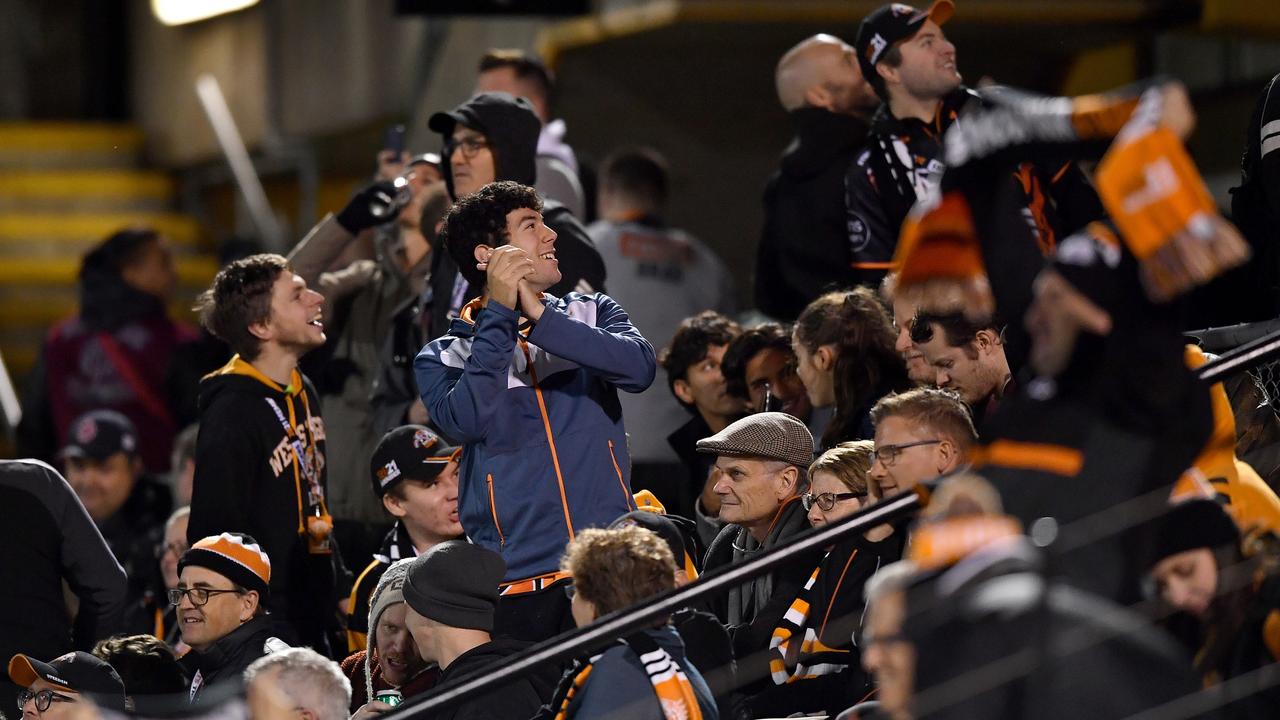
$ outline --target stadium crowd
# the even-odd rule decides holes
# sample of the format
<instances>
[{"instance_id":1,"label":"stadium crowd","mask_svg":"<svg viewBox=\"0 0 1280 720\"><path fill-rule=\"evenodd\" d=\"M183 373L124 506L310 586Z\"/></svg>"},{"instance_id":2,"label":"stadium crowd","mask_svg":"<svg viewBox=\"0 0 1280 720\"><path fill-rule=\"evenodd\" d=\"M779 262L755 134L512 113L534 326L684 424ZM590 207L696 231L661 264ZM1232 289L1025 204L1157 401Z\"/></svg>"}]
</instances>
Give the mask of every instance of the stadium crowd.
<instances>
[{"instance_id":1,"label":"stadium crowd","mask_svg":"<svg viewBox=\"0 0 1280 720\"><path fill-rule=\"evenodd\" d=\"M20 460L1 462L0 653L9 664L3 714L34 718L205 715L367 720L522 659L529 647L777 550L893 498L918 497L920 511L891 513L830 546L799 553L724 593L711 594L563 664L550 662L428 715L433 718L965 718L1276 717L1280 703L1280 472L1241 459L1277 419L1238 400L1248 376L1203 379L1215 361L1187 340L1189 307L1221 324L1278 316L1273 248L1280 239L1280 100L1268 85L1252 121L1230 222L1218 210L1183 145L1196 121L1184 87L1164 78L1081 98L1042 97L1004 86L965 86L943 28L956 8L942 0L925 9L886 4L863 19L852 45L828 34L804 39L777 62L777 96L796 133L767 184L751 312L737 314L735 279L709 246L664 221L668 163L651 148L622 147L594 168L570 147L550 105L553 75L530 54L494 49L479 64L473 97L428 119L439 152L380 152L376 178L288 253L230 257L199 301L199 331L167 315L176 277L165 237L145 227L118 231L83 258L80 312L51 329L25 397Z\"/></svg>"}]
</instances>

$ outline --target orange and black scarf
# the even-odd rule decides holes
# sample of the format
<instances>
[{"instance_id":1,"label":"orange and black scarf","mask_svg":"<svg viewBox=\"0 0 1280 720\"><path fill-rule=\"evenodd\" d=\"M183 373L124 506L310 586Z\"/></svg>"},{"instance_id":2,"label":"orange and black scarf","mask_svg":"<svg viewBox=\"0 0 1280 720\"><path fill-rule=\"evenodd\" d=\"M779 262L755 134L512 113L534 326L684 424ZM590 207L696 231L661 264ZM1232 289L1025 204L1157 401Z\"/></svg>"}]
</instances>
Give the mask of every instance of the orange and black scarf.
<instances>
[{"instance_id":1,"label":"orange and black scarf","mask_svg":"<svg viewBox=\"0 0 1280 720\"><path fill-rule=\"evenodd\" d=\"M677 661L644 632L617 640L637 655L652 685L665 720L702 720L702 714L693 686ZM573 700L580 693L601 655L595 655L587 661L577 661L567 674L553 697L550 707L555 709L554 720L569 720L576 709Z\"/></svg>"}]
</instances>

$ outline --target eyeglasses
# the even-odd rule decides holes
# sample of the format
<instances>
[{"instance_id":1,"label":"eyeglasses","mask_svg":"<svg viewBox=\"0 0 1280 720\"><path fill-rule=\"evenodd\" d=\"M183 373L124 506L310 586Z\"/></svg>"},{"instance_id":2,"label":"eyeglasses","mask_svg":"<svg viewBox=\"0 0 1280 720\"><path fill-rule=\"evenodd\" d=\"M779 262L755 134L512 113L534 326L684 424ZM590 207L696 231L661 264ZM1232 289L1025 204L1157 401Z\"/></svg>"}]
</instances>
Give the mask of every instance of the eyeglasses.
<instances>
[{"instance_id":1,"label":"eyeglasses","mask_svg":"<svg viewBox=\"0 0 1280 720\"><path fill-rule=\"evenodd\" d=\"M212 595L228 593L243 594L241 589L213 589L197 587L186 589L178 588L167 590L167 596L170 604L176 606L180 604L184 595L189 596L193 605L198 607L206 605Z\"/></svg>"},{"instance_id":2,"label":"eyeglasses","mask_svg":"<svg viewBox=\"0 0 1280 720\"><path fill-rule=\"evenodd\" d=\"M872 452L870 458L873 465L878 461L885 467L889 467L896 463L897 459L905 449L920 446L938 444L943 441L934 439L936 440L926 440L896 445L891 445L877 446Z\"/></svg>"},{"instance_id":3,"label":"eyeglasses","mask_svg":"<svg viewBox=\"0 0 1280 720\"><path fill-rule=\"evenodd\" d=\"M576 595L576 587L572 584L566 584L563 589L566 596L571 602Z\"/></svg>"},{"instance_id":4,"label":"eyeglasses","mask_svg":"<svg viewBox=\"0 0 1280 720\"><path fill-rule=\"evenodd\" d=\"M815 495L810 493L806 493L801 496L801 500L803 507L806 512L810 511L815 504L823 511L828 511L832 510L837 502L855 498L862 499L867 497L867 492L854 492L834 493L828 492Z\"/></svg>"},{"instance_id":5,"label":"eyeglasses","mask_svg":"<svg viewBox=\"0 0 1280 720\"><path fill-rule=\"evenodd\" d=\"M469 160L475 157L481 150L489 147L489 143L485 140L473 137L465 137L467 138L457 139L450 138L445 144L445 148L446 156L451 156L455 150L460 150L463 157Z\"/></svg>"},{"instance_id":6,"label":"eyeglasses","mask_svg":"<svg viewBox=\"0 0 1280 720\"><path fill-rule=\"evenodd\" d=\"M73 703L78 701L74 698L57 693L50 689L46 689L35 692L24 689L19 692L17 696L17 708L22 711L26 703L34 698L37 711L42 713L48 710L50 706L53 702L60 702Z\"/></svg>"}]
</instances>

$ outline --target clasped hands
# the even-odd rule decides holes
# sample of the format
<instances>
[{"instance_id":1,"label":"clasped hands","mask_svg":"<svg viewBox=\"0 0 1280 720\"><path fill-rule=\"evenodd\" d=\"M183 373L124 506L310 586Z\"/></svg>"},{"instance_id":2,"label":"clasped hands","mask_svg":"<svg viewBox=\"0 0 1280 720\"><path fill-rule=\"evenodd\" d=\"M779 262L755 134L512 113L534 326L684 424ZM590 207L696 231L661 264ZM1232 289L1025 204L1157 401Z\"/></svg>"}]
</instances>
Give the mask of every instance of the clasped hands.
<instances>
[{"instance_id":1,"label":"clasped hands","mask_svg":"<svg viewBox=\"0 0 1280 720\"><path fill-rule=\"evenodd\" d=\"M533 258L524 250L512 245L506 245L493 249L481 248L476 257L483 260L477 263L477 269L486 272L488 294L489 298L509 308L517 310L534 322L540 319L545 308L541 300L541 293L530 284L530 279L536 271Z\"/></svg>"}]
</instances>

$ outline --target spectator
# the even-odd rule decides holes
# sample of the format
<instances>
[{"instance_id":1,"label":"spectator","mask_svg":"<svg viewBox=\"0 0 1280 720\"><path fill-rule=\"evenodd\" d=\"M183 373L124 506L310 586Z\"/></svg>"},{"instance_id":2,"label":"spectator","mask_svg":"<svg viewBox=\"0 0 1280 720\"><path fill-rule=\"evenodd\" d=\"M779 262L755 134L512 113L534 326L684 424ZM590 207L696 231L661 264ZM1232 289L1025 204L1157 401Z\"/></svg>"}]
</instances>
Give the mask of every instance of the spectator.
<instances>
[{"instance_id":1,"label":"spectator","mask_svg":"<svg viewBox=\"0 0 1280 720\"><path fill-rule=\"evenodd\" d=\"M1013 376L1005 353L1002 329L993 320L975 322L958 313L939 315L921 313L912 322L912 342L921 351L925 360L935 372L935 385L956 392L974 411L977 427L994 412L999 402L1013 390Z\"/></svg>"},{"instance_id":2,"label":"spectator","mask_svg":"<svg viewBox=\"0 0 1280 720\"><path fill-rule=\"evenodd\" d=\"M179 507L186 506L190 504L195 471L195 459L199 427L198 423L192 423L182 430L175 439L173 453L171 459L170 484L173 495L174 504Z\"/></svg>"},{"instance_id":3,"label":"spectator","mask_svg":"<svg viewBox=\"0 0 1280 720\"><path fill-rule=\"evenodd\" d=\"M541 201L533 188L505 182L491 184L455 203L446 220L445 235L447 250L483 295L469 303L450 334L426 346L415 361L418 384L430 416L445 435L466 445L461 459L459 517L471 541L503 554L507 569L503 629L544 639L569 623L566 597L556 588L559 554L578 529L604 525L634 507L629 481L628 443L616 391L640 392L651 384L656 369L653 351L618 304L606 295L572 293L560 299L542 292L559 281L557 234L541 221Z\"/></svg>"},{"instance_id":4,"label":"spectator","mask_svg":"<svg viewBox=\"0 0 1280 720\"><path fill-rule=\"evenodd\" d=\"M154 636L168 643L180 655L185 653L189 648L181 639L179 624L177 620L176 606L168 601L168 591L177 587L179 581L178 564L189 546L187 538L190 510L189 506L183 506L174 511L165 523L163 541L157 548L160 576L163 586L159 588L151 607L155 625L153 632Z\"/></svg>"},{"instance_id":5,"label":"spectator","mask_svg":"<svg viewBox=\"0 0 1280 720\"><path fill-rule=\"evenodd\" d=\"M676 399L693 417L666 438L687 471L684 491L670 507L680 516L698 519L700 537L708 543L718 529L713 523L719 508L712 477L714 458L696 451L696 441L719 432L746 411L745 402L727 391L725 379L721 371L721 361L728 345L742 331L737 322L712 311L705 311L682 321L669 345L662 350L658 359L666 373L669 389Z\"/></svg>"},{"instance_id":6,"label":"spectator","mask_svg":"<svg viewBox=\"0 0 1280 720\"><path fill-rule=\"evenodd\" d=\"M408 167L383 153L378 181L356 194L336 216L326 216L289 252L288 259L297 274L325 297L326 345L301 360L304 371L314 382L325 410L326 440L327 505L334 518L334 531L346 565L355 566L372 554L387 526L380 503L366 492L365 462L384 430L377 429L368 407L380 366L380 348L391 327L394 307L422 294L431 265L429 241L418 226L422 205L430 186L433 155L420 155L409 160ZM410 200L391 218L376 215L370 210L377 194L397 195L387 181L405 176ZM335 270L356 239L369 229L374 231L374 260L361 258Z\"/></svg>"},{"instance_id":7,"label":"spectator","mask_svg":"<svg viewBox=\"0 0 1280 720\"><path fill-rule=\"evenodd\" d=\"M244 678L250 715L255 720L284 717L297 714L317 720L347 720L352 690L351 685L336 663L309 648L287 648L259 658L245 669Z\"/></svg>"},{"instance_id":8,"label":"spectator","mask_svg":"<svg viewBox=\"0 0 1280 720\"><path fill-rule=\"evenodd\" d=\"M734 309L732 279L722 261L698 239L665 224L663 216L668 187L666 160L648 148L618 150L604 161L601 172L600 219L587 228L602 257L611 281L612 296L625 307L634 326L658 348L668 345L683 319L709 309L731 316ZM646 392L621 397L623 413L629 423L633 487L650 490L666 505L676 508L683 503L684 488L679 485L678 462L664 436L683 419L679 407L661 387L650 387Z\"/></svg>"},{"instance_id":9,"label":"spectator","mask_svg":"<svg viewBox=\"0 0 1280 720\"><path fill-rule=\"evenodd\" d=\"M174 406L178 399L167 396L165 383L172 356L184 344L197 339L194 330L169 318L167 308L177 280L169 243L161 234L149 228L135 227L116 232L84 255L79 274L80 308L78 314L54 326L48 333L37 364L29 377L18 434L20 455L52 461L57 450L68 442L71 423L85 412L100 409L115 410L130 418L146 441L137 449L148 472L161 473L168 470L170 451L177 428Z\"/></svg>"},{"instance_id":10,"label":"spectator","mask_svg":"<svg viewBox=\"0 0 1280 720\"><path fill-rule=\"evenodd\" d=\"M747 402L754 411L779 411L789 414L807 424L812 435L816 438L822 437L831 414L827 409L815 412L809 401L805 387L796 372L797 361L792 346L790 329L775 323L769 323L747 330L735 338L726 349L721 363L721 367L729 393Z\"/></svg>"},{"instance_id":11,"label":"spectator","mask_svg":"<svg viewBox=\"0 0 1280 720\"><path fill-rule=\"evenodd\" d=\"M489 49L481 59L474 94L500 92L528 100L542 125L537 141L536 170L536 188L540 194L563 205L576 217L589 221L594 211L594 178L588 169L582 166L576 153L564 140L567 128L563 119L552 119L550 109L554 85L553 74L539 58L523 51L514 49Z\"/></svg>"},{"instance_id":12,"label":"spectator","mask_svg":"<svg viewBox=\"0 0 1280 720\"><path fill-rule=\"evenodd\" d=\"M252 537L237 533L224 533L199 540L184 554L179 564L180 581L177 587L169 592L170 602L177 606L182 639L191 649L181 660L191 680L190 699L194 705L210 686L226 682L239 682L241 674L255 660L268 652L268 645L280 643L272 635L272 628L266 610L272 571L270 559Z\"/></svg>"},{"instance_id":13,"label":"spectator","mask_svg":"<svg viewBox=\"0 0 1280 720\"><path fill-rule=\"evenodd\" d=\"M415 557L441 542L457 538L464 533L458 518L458 459L460 449L448 445L424 426L407 425L388 432L374 450L370 463L370 476L373 486L373 493L396 520L373 559L360 575L353 586L347 624L348 650L353 653L366 647L371 593L388 566L398 560Z\"/></svg>"},{"instance_id":14,"label":"spectator","mask_svg":"<svg viewBox=\"0 0 1280 720\"><path fill-rule=\"evenodd\" d=\"M829 293L812 302L801 314L795 325L792 344L796 360L796 372L804 384L810 404L816 408L833 407L832 418L821 438L821 447L829 448L840 442L870 438L873 432L869 416L870 409L881 397L910 387L901 359L894 350L892 325L886 312L871 290L864 288Z\"/></svg>"},{"instance_id":15,"label":"spectator","mask_svg":"<svg viewBox=\"0 0 1280 720\"><path fill-rule=\"evenodd\" d=\"M918 571L910 562L904 561L887 566L866 582L867 615L860 642L862 664L874 677L877 690L878 711L888 720L906 720L912 717L909 703L915 687L916 650L904 633L907 616L906 591Z\"/></svg>"},{"instance_id":16,"label":"spectator","mask_svg":"<svg viewBox=\"0 0 1280 720\"><path fill-rule=\"evenodd\" d=\"M441 667L440 684L453 683L468 679L528 647L526 642L493 636L499 584L506 574L505 564L497 553L464 541L456 540L440 544L412 561L403 589L406 605L406 623L422 658ZM550 696L556 680L546 672L527 675L432 716L433 720L486 720L490 718L530 718ZM389 710L390 706L374 701L371 709Z\"/></svg>"},{"instance_id":17,"label":"spectator","mask_svg":"<svg viewBox=\"0 0 1280 720\"><path fill-rule=\"evenodd\" d=\"M405 424L426 424L429 420L419 395L413 371L413 360L428 340L443 333L443 329L436 331L432 326L432 309L436 301L432 290L425 281L435 277L438 269L448 258L439 235L451 202L443 182L427 189L423 194L419 228L431 247L429 259L430 268L420 287L415 285L415 295L405 300L392 311L392 318L380 351L378 377L374 380L370 400L373 426L376 432L384 433Z\"/></svg>"},{"instance_id":18,"label":"spectator","mask_svg":"<svg viewBox=\"0 0 1280 720\"><path fill-rule=\"evenodd\" d=\"M1207 687L1225 682L1280 661L1273 618L1280 608L1280 543L1273 532L1255 527L1243 533L1214 500L1196 499L1175 504L1157 523L1153 550L1147 564L1149 579L1159 597L1174 610L1194 617L1195 668ZM1224 717L1263 717L1280 701L1280 692L1273 686L1259 689L1226 709Z\"/></svg>"},{"instance_id":19,"label":"spectator","mask_svg":"<svg viewBox=\"0 0 1280 720\"><path fill-rule=\"evenodd\" d=\"M857 248L849 246L846 224L844 174L853 161L867 133L867 119L880 102L864 77L852 47L832 35L821 34L809 37L786 52L777 65L775 81L779 101L790 117L796 135L782 155L779 170L768 179L763 198L765 220L756 259L754 304L767 315L782 321L793 321L807 304L829 289L854 285L862 274L852 265Z\"/></svg>"},{"instance_id":20,"label":"spectator","mask_svg":"<svg viewBox=\"0 0 1280 720\"><path fill-rule=\"evenodd\" d=\"M149 632L154 629L153 608L159 583L154 551L164 535L164 523L172 508L171 494L166 486L143 473L143 463L138 453L139 439L131 422L123 414L105 410L86 413L71 425L67 445L59 452L66 465L67 478L128 577L129 587L123 630L129 633Z\"/></svg>"},{"instance_id":21,"label":"spectator","mask_svg":"<svg viewBox=\"0 0 1280 720\"><path fill-rule=\"evenodd\" d=\"M202 411L188 537L191 541L229 531L246 532L261 540L263 549L272 559L274 591L270 599L274 623L285 626L277 631L316 648L341 648L337 619L338 598L345 596L350 582L334 542L326 495L327 460L326 433L316 390L297 367L299 358L325 341L320 297L279 255L257 255L234 262L219 272L211 287L200 298L202 322L238 353L222 368L201 382Z\"/></svg>"},{"instance_id":22,"label":"spectator","mask_svg":"<svg viewBox=\"0 0 1280 720\"><path fill-rule=\"evenodd\" d=\"M541 125L529 101L503 93L486 92L475 96L449 112L436 113L429 120L429 129L442 135L445 183L454 201L463 199L495 181L511 181L525 185L534 185L536 177L536 144ZM583 225L567 208L552 200L543 204L544 223L557 235L557 256L561 278L547 290L556 297L572 292L605 292L606 269ZM431 338L435 339L449 331L449 323L458 316L467 300L483 292L482 276L473 271L474 259L468 256L461 266L451 249L432 272L431 291L434 299L431 323Z\"/></svg>"},{"instance_id":23,"label":"spectator","mask_svg":"<svg viewBox=\"0 0 1280 720\"><path fill-rule=\"evenodd\" d=\"M46 663L23 654L13 655L8 664L8 676L13 683L24 688L18 695L18 706L23 716L52 720L70 719L81 716L74 707L83 696L104 708L123 713L126 706L125 687L119 675L109 664L86 652L77 651L62 655Z\"/></svg>"},{"instance_id":24,"label":"spectator","mask_svg":"<svg viewBox=\"0 0 1280 720\"><path fill-rule=\"evenodd\" d=\"M760 552L781 546L809 528L800 498L807 485L806 470L813 457L813 440L801 422L786 413L769 412L753 414L733 423L714 436L698 441L698 451L717 455L715 492L720 496L720 518L727 523L708 549L703 569L710 572L748 559ZM739 685L747 685L770 676L764 651L770 647L772 633L791 599L797 596L819 558L803 555L779 569L736 587L712 605L714 613L728 626L738 664Z\"/></svg>"},{"instance_id":25,"label":"spectator","mask_svg":"<svg viewBox=\"0 0 1280 720\"><path fill-rule=\"evenodd\" d=\"M117 632L123 619L127 594L127 577L68 483L52 468L38 461L0 461L0 547L6 549L0 562L0 585L6 589L0 597L0 657L24 650L45 657L54 657L76 648L90 648L98 640ZM64 583L79 604L73 625L64 596ZM0 687L0 696L10 707L19 687L9 684Z\"/></svg>"},{"instance_id":26,"label":"spectator","mask_svg":"<svg viewBox=\"0 0 1280 720\"><path fill-rule=\"evenodd\" d=\"M917 313L916 305L903 294L895 292L897 283L897 273L888 273L881 285L880 294L886 301L891 303L892 316L896 338L894 348L901 356L905 364L908 377L915 386L933 386L936 379L936 373L925 360L922 352L911 339L911 324Z\"/></svg>"},{"instance_id":27,"label":"spectator","mask_svg":"<svg viewBox=\"0 0 1280 720\"><path fill-rule=\"evenodd\" d=\"M666 619L658 626L633 633L589 661L576 663L566 674L550 706L566 718L633 718L700 717L713 720L719 717L716 704L699 670L685 656L685 643ZM568 545L562 567L574 577L572 608L574 618L580 628L602 616L622 610L674 587L676 564L667 545L653 533L637 527L624 527L610 530L588 529Z\"/></svg>"},{"instance_id":28,"label":"spectator","mask_svg":"<svg viewBox=\"0 0 1280 720\"><path fill-rule=\"evenodd\" d=\"M94 647L92 654L116 670L123 683L128 710L145 714L149 707L164 704L164 699L176 697L185 701L185 694L189 687L189 681L172 650L165 642L151 635L140 634L132 636L118 636L101 641Z\"/></svg>"},{"instance_id":29,"label":"spectator","mask_svg":"<svg viewBox=\"0 0 1280 720\"><path fill-rule=\"evenodd\" d=\"M368 611L361 625L375 629L366 638L366 645L345 659L341 665L344 674L352 684L351 708L353 713L373 699L376 693L388 689L397 689L406 700L433 687L440 673L437 666L428 667L419 654L405 623L406 608L402 589L412 557L393 562L381 573L367 603Z\"/></svg>"},{"instance_id":30,"label":"spectator","mask_svg":"<svg viewBox=\"0 0 1280 720\"><path fill-rule=\"evenodd\" d=\"M808 468L809 488L801 497L810 525L816 528L846 517L870 504L868 486L868 478L874 453L874 442L866 440L843 443L822 453Z\"/></svg>"},{"instance_id":31,"label":"spectator","mask_svg":"<svg viewBox=\"0 0 1280 720\"><path fill-rule=\"evenodd\" d=\"M875 447L869 476L875 489L873 495L879 499L910 489L923 482L954 471L967 463L967 456L977 439L969 409L958 396L951 392L932 388L917 388L885 396L871 409L871 419L875 429Z\"/></svg>"}]
</instances>

